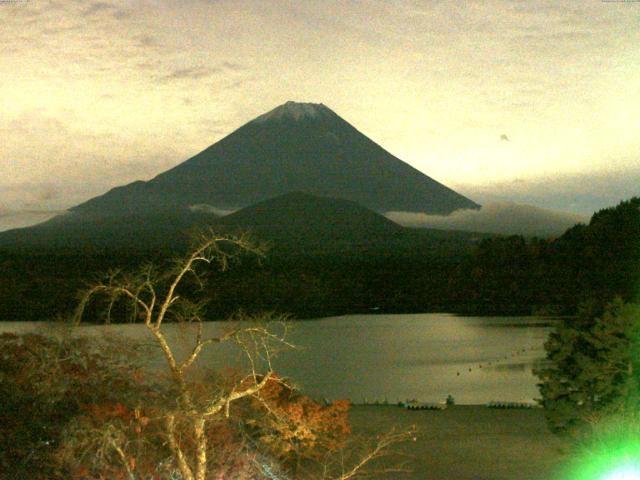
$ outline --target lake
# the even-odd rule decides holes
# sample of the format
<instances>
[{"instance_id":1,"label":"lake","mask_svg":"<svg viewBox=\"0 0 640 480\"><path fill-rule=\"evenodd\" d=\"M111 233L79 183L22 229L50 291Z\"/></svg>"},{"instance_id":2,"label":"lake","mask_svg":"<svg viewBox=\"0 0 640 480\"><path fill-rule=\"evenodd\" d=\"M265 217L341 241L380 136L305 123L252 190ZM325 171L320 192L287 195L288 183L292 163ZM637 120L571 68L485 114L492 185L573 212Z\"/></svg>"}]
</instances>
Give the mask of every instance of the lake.
<instances>
[{"instance_id":1,"label":"lake","mask_svg":"<svg viewBox=\"0 0 640 480\"><path fill-rule=\"evenodd\" d=\"M350 315L295 322L288 339L300 348L283 352L274 361L276 372L289 378L306 393L316 398L348 398L354 402L415 399L422 401L443 401L450 393L459 404L481 404L492 400L509 401L531 401L539 396L532 367L545 357L543 345L555 320L537 317L465 317L448 314L387 314L381 315ZM108 326L83 326L78 330L84 334L94 335L104 332L116 333L133 338L145 338L147 333L143 325L112 325ZM241 355L228 347L222 349L214 345L202 355L202 362L212 366L236 363ZM44 323L0 322L0 331L42 331L48 329ZM177 325L168 325L170 338L180 351L187 352L189 335L181 332ZM205 329L209 336L229 328L229 322L208 322ZM156 351L149 360L153 364L161 359Z\"/></svg>"}]
</instances>

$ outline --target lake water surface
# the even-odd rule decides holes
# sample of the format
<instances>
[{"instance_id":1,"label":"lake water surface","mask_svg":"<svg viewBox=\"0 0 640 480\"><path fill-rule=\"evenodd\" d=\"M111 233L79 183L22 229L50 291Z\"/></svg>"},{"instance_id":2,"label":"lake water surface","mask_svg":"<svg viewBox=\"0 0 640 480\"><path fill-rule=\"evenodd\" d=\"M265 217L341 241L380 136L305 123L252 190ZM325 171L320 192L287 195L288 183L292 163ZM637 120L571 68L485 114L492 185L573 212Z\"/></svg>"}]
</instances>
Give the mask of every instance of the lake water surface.
<instances>
[{"instance_id":1,"label":"lake water surface","mask_svg":"<svg viewBox=\"0 0 640 480\"><path fill-rule=\"evenodd\" d=\"M459 404L478 404L493 400L510 401L531 401L539 396L536 384L538 380L532 373L532 366L544 358L543 344L551 330L554 320L536 317L464 317L448 314L396 314L390 315L351 315L296 322L288 339L300 348L281 353L274 362L276 372L288 377L306 393L318 398L350 398L353 402L416 399L423 401L442 401L450 393ZM80 326L82 334L94 335L104 332L116 332L127 337L140 339L148 335L143 325ZM202 355L202 362L212 366L223 366L237 361L242 355L227 347L222 349L214 345ZM0 331L41 331L47 329L46 324L0 322ZM187 352L189 335L181 332L178 326L168 324L167 328L174 343L180 351ZM211 322L206 324L206 334L213 335L229 328L229 322ZM148 362L160 362L159 352L154 352Z\"/></svg>"}]
</instances>

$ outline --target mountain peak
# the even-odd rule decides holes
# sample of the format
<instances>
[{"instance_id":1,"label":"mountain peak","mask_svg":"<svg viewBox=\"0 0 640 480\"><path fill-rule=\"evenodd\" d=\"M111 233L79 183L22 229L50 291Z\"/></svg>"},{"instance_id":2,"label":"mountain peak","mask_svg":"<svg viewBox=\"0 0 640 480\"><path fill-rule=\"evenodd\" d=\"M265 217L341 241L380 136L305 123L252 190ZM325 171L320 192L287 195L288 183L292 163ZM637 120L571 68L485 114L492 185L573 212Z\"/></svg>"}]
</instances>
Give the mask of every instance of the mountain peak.
<instances>
[{"instance_id":1,"label":"mountain peak","mask_svg":"<svg viewBox=\"0 0 640 480\"><path fill-rule=\"evenodd\" d=\"M287 102L264 114L256 118L253 122L260 123L270 120L279 119L291 119L297 121L302 119L317 118L325 115L332 111L322 103L305 103L290 101Z\"/></svg>"},{"instance_id":2,"label":"mountain peak","mask_svg":"<svg viewBox=\"0 0 640 480\"><path fill-rule=\"evenodd\" d=\"M393 211L447 214L460 209L478 209L478 205L398 159L368 138L326 106L319 103L287 102L249 122L193 157L148 181L117 188L71 209L79 215L99 217L145 212L158 212L184 210L194 205L206 204L221 210L236 210L285 193L297 191L350 200L379 213Z\"/></svg>"}]
</instances>

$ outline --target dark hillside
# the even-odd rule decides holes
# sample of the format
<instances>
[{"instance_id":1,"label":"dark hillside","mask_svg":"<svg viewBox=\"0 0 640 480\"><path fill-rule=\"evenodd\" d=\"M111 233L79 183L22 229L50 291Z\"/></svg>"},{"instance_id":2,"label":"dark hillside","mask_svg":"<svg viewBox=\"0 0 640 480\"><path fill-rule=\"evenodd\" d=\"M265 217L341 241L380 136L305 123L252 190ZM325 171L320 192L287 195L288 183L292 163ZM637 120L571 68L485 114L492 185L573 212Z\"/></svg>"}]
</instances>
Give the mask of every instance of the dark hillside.
<instances>
[{"instance_id":1,"label":"dark hillside","mask_svg":"<svg viewBox=\"0 0 640 480\"><path fill-rule=\"evenodd\" d=\"M74 212L55 217L48 221L32 227L11 230L0 234L0 248L12 251L21 251L27 254L35 249L40 251L45 250L53 253L74 252L116 251L125 250L131 254L137 252L143 253L161 249L183 249L189 241L189 231L199 228L203 228L214 223L217 217L211 213L185 211L179 213L172 211L130 214L119 216L91 216L79 215Z\"/></svg>"},{"instance_id":2,"label":"dark hillside","mask_svg":"<svg viewBox=\"0 0 640 480\"><path fill-rule=\"evenodd\" d=\"M294 192L261 202L219 219L217 225L244 231L249 231L259 238L273 242L277 245L319 247L329 250L338 250L341 246L354 248L391 241L402 236L407 230L383 216L363 207L352 201L317 196L299 192Z\"/></svg>"}]
</instances>

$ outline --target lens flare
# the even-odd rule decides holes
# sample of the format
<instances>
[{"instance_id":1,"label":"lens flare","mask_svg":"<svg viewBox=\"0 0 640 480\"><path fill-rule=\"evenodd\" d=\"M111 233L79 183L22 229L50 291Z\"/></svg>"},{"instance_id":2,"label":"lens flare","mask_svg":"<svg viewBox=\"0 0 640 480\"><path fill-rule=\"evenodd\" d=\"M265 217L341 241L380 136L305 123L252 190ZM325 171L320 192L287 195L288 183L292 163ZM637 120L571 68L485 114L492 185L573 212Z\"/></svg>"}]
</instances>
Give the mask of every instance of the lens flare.
<instances>
[{"instance_id":1,"label":"lens flare","mask_svg":"<svg viewBox=\"0 0 640 480\"><path fill-rule=\"evenodd\" d=\"M621 437L604 439L596 445L583 451L573 459L568 467L559 478L563 480L640 480L640 438L631 438L624 435Z\"/></svg>"},{"instance_id":2,"label":"lens flare","mask_svg":"<svg viewBox=\"0 0 640 480\"><path fill-rule=\"evenodd\" d=\"M611 472L605 474L602 478L602 480L640 480L640 465L629 464L631 465L623 465L615 469Z\"/></svg>"}]
</instances>

